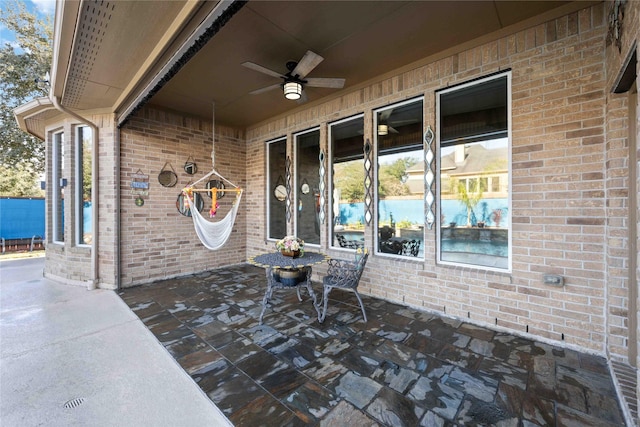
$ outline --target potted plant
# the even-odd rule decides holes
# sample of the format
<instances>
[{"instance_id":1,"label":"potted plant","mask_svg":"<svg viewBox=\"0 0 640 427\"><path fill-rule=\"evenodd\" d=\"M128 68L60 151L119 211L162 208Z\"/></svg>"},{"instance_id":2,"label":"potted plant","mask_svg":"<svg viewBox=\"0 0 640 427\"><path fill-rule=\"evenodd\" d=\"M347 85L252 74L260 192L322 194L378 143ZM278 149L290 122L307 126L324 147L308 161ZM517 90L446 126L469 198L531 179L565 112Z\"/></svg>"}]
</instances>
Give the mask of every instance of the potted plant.
<instances>
[{"instance_id":1,"label":"potted plant","mask_svg":"<svg viewBox=\"0 0 640 427\"><path fill-rule=\"evenodd\" d=\"M276 248L280 251L282 255L292 257L298 257L304 255L304 241L296 236L286 236L282 239L276 241Z\"/></svg>"}]
</instances>

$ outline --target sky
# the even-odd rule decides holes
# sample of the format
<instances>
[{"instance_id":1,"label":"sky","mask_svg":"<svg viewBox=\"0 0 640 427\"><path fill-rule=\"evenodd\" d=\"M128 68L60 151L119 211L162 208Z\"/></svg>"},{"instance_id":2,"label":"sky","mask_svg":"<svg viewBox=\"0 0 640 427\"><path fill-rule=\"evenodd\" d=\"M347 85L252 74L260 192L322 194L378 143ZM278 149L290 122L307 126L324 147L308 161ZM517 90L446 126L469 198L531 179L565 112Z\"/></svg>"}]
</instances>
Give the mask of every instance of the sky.
<instances>
[{"instance_id":1,"label":"sky","mask_svg":"<svg viewBox=\"0 0 640 427\"><path fill-rule=\"evenodd\" d=\"M0 9L4 9L9 3L22 3L26 5L28 11L35 13L40 17L43 18L50 15L53 23L53 16L55 12L55 0L0 0ZM14 43L15 39L14 34L1 24L0 25L0 45L3 46L7 43Z\"/></svg>"}]
</instances>

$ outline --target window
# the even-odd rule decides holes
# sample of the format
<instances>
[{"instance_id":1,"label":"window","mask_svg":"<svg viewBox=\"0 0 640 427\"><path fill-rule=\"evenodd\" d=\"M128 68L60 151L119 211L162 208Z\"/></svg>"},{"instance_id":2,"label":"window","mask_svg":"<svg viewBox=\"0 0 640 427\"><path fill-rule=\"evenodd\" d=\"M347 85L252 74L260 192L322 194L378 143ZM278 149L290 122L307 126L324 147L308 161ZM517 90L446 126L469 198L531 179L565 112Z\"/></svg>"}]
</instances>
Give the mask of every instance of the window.
<instances>
[{"instance_id":1,"label":"window","mask_svg":"<svg viewBox=\"0 0 640 427\"><path fill-rule=\"evenodd\" d=\"M92 242L92 165L93 158L92 153L92 131L89 127L83 126L76 127L77 134L76 143L76 198L77 202L76 207L76 233L78 245L90 245Z\"/></svg>"},{"instance_id":2,"label":"window","mask_svg":"<svg viewBox=\"0 0 640 427\"><path fill-rule=\"evenodd\" d=\"M66 185L66 179L63 178L64 166L64 133L53 133L52 159L52 179L53 183L52 187L52 232L52 240L57 243L64 243L64 188Z\"/></svg>"},{"instance_id":3,"label":"window","mask_svg":"<svg viewBox=\"0 0 640 427\"><path fill-rule=\"evenodd\" d=\"M425 180L423 138L423 100L419 99L390 106L375 112L375 124L377 144L377 206L378 252L388 254L412 257L422 257L424 252L424 202Z\"/></svg>"},{"instance_id":4,"label":"window","mask_svg":"<svg viewBox=\"0 0 640 427\"><path fill-rule=\"evenodd\" d=\"M466 264L502 270L510 269L510 200L508 184L510 180L510 113L510 72L441 91L437 94L439 157L439 210L438 256L441 263Z\"/></svg>"},{"instance_id":5,"label":"window","mask_svg":"<svg viewBox=\"0 0 640 427\"><path fill-rule=\"evenodd\" d=\"M302 239L309 244L320 244L319 194L319 171L320 133L318 129L302 133L294 136L296 156L296 183L295 187L296 199L296 236Z\"/></svg>"},{"instance_id":6,"label":"window","mask_svg":"<svg viewBox=\"0 0 640 427\"><path fill-rule=\"evenodd\" d=\"M331 202L331 217L333 226L331 230L331 246L353 249L364 245L364 213L365 209L364 204L365 191L364 180L364 122L363 115L333 123L329 125L330 152L332 169L330 190L332 195Z\"/></svg>"},{"instance_id":7,"label":"window","mask_svg":"<svg viewBox=\"0 0 640 427\"><path fill-rule=\"evenodd\" d=\"M267 183L267 210L268 214L267 229L267 236L271 239L282 239L286 234L286 209L287 191L285 179L286 165L286 139L284 138L267 143L267 174L268 178Z\"/></svg>"}]
</instances>

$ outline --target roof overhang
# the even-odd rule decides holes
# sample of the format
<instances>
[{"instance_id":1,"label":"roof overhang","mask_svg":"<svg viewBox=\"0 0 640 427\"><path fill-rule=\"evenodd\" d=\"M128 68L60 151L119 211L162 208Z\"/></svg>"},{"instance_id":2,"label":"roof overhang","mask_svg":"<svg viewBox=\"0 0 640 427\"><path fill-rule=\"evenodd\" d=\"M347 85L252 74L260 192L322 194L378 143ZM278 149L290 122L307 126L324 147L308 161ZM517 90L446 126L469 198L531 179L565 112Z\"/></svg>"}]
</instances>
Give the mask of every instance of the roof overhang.
<instances>
[{"instance_id":1,"label":"roof overhang","mask_svg":"<svg viewBox=\"0 0 640 427\"><path fill-rule=\"evenodd\" d=\"M42 140L45 140L45 125L47 120L58 113L50 99L46 97L40 97L20 106L14 110L14 115L20 128L24 131Z\"/></svg>"},{"instance_id":2,"label":"roof overhang","mask_svg":"<svg viewBox=\"0 0 640 427\"><path fill-rule=\"evenodd\" d=\"M216 120L222 124L243 128L341 96L404 70L462 51L587 7L596 1L401 1L263 1L247 2L230 0L206 1L181 0L171 1L114 1L64 0L56 4L50 96L58 99L63 107L79 114L99 110L114 113L119 125L140 106L148 104L194 116L210 119L214 102ZM249 95L254 90L277 83L279 79L242 67L243 62L250 61L282 73L285 62L300 59L307 49L324 56L324 60L308 77L337 77L346 79L345 89L305 88L310 100L305 104L288 101L278 91ZM38 117L38 113L21 110L22 117ZM212 37L203 38L203 34L214 27L218 28ZM29 129L29 121L17 116L19 123ZM36 128L30 133L41 134Z\"/></svg>"}]
</instances>

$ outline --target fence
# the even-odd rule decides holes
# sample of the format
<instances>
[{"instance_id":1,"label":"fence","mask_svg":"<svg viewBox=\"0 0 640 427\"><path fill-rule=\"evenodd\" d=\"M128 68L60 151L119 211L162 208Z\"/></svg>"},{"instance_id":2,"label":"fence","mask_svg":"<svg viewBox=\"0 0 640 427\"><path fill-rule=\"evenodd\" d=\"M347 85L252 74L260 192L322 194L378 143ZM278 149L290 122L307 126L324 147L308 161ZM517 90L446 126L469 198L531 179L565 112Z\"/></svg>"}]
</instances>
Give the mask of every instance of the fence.
<instances>
[{"instance_id":1,"label":"fence","mask_svg":"<svg viewBox=\"0 0 640 427\"><path fill-rule=\"evenodd\" d=\"M45 221L45 202L44 198L18 198L2 197L0 200L0 242L2 246L2 252L40 249L44 249Z\"/></svg>"}]
</instances>

